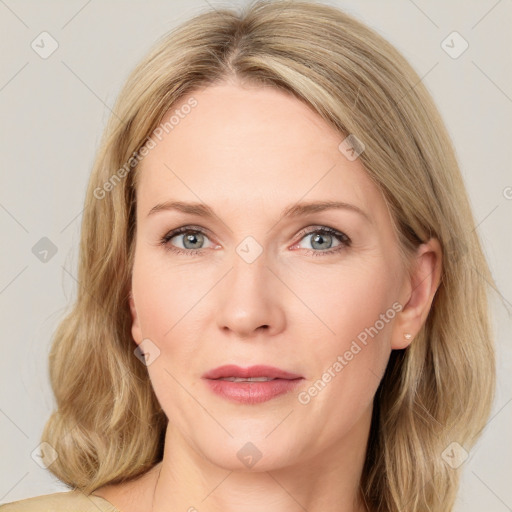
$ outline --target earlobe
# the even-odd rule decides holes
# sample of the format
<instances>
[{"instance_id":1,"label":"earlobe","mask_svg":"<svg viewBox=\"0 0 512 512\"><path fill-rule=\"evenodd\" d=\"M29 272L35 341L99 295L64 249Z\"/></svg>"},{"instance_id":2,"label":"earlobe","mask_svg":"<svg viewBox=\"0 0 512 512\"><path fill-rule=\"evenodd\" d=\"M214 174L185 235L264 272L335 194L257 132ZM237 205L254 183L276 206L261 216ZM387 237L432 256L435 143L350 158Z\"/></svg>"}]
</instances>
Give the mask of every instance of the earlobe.
<instances>
[{"instance_id":1,"label":"earlobe","mask_svg":"<svg viewBox=\"0 0 512 512\"><path fill-rule=\"evenodd\" d=\"M403 349L407 348L412 342L414 338L413 334L409 333L410 332L406 332L404 333L403 333L401 338L396 336L393 337L392 344L391 348L394 350Z\"/></svg>"},{"instance_id":2,"label":"earlobe","mask_svg":"<svg viewBox=\"0 0 512 512\"><path fill-rule=\"evenodd\" d=\"M139 323L138 315L137 314L133 297L132 290L129 293L129 303L132 320L132 326L131 328L132 336L136 344L139 345L142 340L142 335Z\"/></svg>"},{"instance_id":3,"label":"earlobe","mask_svg":"<svg viewBox=\"0 0 512 512\"><path fill-rule=\"evenodd\" d=\"M440 283L442 256L441 247L437 239L431 238L428 242L421 245L418 249L415 266L412 274L406 284L407 292L404 307L397 317L394 325L391 349L403 349L410 345L425 322L430 311L433 299Z\"/></svg>"}]
</instances>

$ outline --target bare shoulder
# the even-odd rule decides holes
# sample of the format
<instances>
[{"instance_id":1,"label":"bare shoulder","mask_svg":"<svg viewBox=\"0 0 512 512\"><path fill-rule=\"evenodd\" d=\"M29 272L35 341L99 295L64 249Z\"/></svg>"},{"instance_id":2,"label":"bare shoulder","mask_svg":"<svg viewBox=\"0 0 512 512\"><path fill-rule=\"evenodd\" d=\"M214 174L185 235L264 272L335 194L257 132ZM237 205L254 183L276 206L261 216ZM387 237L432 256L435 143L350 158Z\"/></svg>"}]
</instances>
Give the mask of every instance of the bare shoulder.
<instances>
[{"instance_id":1,"label":"bare shoulder","mask_svg":"<svg viewBox=\"0 0 512 512\"><path fill-rule=\"evenodd\" d=\"M99 512L121 512L110 503L101 497L92 495L88 496L76 489L71 491L61 492L28 498L0 505L0 512Z\"/></svg>"}]
</instances>

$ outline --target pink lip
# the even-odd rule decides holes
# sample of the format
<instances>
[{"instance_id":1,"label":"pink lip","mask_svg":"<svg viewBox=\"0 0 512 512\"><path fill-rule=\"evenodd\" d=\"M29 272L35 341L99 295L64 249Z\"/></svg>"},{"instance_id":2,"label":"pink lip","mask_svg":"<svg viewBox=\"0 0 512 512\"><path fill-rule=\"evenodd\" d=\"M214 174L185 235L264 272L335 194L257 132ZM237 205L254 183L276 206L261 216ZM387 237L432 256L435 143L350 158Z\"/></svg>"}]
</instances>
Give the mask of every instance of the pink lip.
<instances>
[{"instance_id":1,"label":"pink lip","mask_svg":"<svg viewBox=\"0 0 512 512\"><path fill-rule=\"evenodd\" d=\"M288 372L275 367L260 365L244 368L234 365L225 365L214 369L204 374L201 378L208 379L216 379L230 377L242 378L259 377L266 377L278 379L284 379L289 380L302 378L302 376Z\"/></svg>"},{"instance_id":2,"label":"pink lip","mask_svg":"<svg viewBox=\"0 0 512 512\"><path fill-rule=\"evenodd\" d=\"M247 404L253 404L265 402L285 393L292 391L304 377L273 367L260 365L247 368L242 368L235 365L226 365L207 372L203 377L211 390L220 396L231 401ZM245 378L256 377L267 377L275 380L265 382L235 382L218 380L227 377Z\"/></svg>"}]
</instances>

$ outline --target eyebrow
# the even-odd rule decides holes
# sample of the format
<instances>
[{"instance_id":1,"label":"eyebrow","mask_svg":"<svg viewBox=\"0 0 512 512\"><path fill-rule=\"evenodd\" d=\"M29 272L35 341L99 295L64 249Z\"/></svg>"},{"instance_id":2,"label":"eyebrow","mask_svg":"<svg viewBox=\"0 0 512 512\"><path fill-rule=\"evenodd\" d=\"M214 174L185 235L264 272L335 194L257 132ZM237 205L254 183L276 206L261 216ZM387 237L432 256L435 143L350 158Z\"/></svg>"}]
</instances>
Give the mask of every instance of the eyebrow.
<instances>
[{"instance_id":1,"label":"eyebrow","mask_svg":"<svg viewBox=\"0 0 512 512\"><path fill-rule=\"evenodd\" d=\"M373 223L370 217L367 213L357 206L349 203L336 201L320 201L318 202L306 202L293 205L285 208L281 213L281 219L286 218L293 218L332 209L342 209L352 211L358 213L369 222ZM148 213L148 217L162 211L178 211L207 218L213 218L217 216L212 208L202 203L190 203L178 201L168 201L155 205Z\"/></svg>"}]
</instances>

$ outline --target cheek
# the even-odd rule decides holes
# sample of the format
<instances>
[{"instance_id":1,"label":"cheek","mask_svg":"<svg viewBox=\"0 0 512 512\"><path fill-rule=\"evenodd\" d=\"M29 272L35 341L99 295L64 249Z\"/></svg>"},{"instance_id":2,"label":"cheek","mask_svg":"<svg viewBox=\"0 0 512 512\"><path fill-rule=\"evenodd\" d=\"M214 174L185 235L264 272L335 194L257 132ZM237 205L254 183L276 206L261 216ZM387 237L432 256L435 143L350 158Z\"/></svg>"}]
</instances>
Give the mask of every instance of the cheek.
<instances>
[{"instance_id":1,"label":"cheek","mask_svg":"<svg viewBox=\"0 0 512 512\"><path fill-rule=\"evenodd\" d=\"M176 336L177 332L191 332L196 324L193 321L194 316L201 308L201 302L214 282L212 272L201 271L198 266L191 268L187 263L180 266L166 264L165 255L148 255L142 254L134 266L132 284L135 297L139 321L144 337L153 338L164 343Z\"/></svg>"},{"instance_id":2,"label":"cheek","mask_svg":"<svg viewBox=\"0 0 512 512\"><path fill-rule=\"evenodd\" d=\"M188 393L194 394L200 375L197 374L198 344L201 340L200 329L197 321L197 314L201 306L200 300L207 290L206 283L187 270L162 265L162 257L158 260L150 255L141 255L134 265L132 283L136 304L138 319L143 338L151 340L158 348L159 354L147 368L151 383L157 399L168 418L174 421L181 421L178 411L194 410L194 404Z\"/></svg>"},{"instance_id":3,"label":"cheek","mask_svg":"<svg viewBox=\"0 0 512 512\"><path fill-rule=\"evenodd\" d=\"M291 286L298 296L302 298L311 310L310 323L316 322L324 335L327 347L334 345L340 350L349 341L358 338L364 343L365 336L369 336L368 330L375 334L372 327L376 327L381 338L390 331L395 312L392 307L397 295L391 275L383 263L377 261L372 264L364 262L359 265L332 267L315 271L314 278L297 275L290 277Z\"/></svg>"},{"instance_id":4,"label":"cheek","mask_svg":"<svg viewBox=\"0 0 512 512\"><path fill-rule=\"evenodd\" d=\"M395 292L394 285L380 264L338 271L315 281L328 284L313 286L310 280L296 279L296 289L314 305L314 312L322 321L324 325L312 316L311 322L315 322L323 334L315 338L314 353L306 341L302 348L310 354L310 364L309 387L300 401L303 405L307 404L318 411L328 409L335 413L331 416L332 426L343 419L336 414L344 415L350 410L354 418L371 403L388 361L391 348L390 337L396 312Z\"/></svg>"},{"instance_id":5,"label":"cheek","mask_svg":"<svg viewBox=\"0 0 512 512\"><path fill-rule=\"evenodd\" d=\"M168 417L173 407L183 406L187 399L187 394L181 386L185 385L188 391L193 392L195 386L199 383L201 366L198 362L202 341L204 341L203 325L199 320L206 302L202 300L211 286L209 276L193 271L185 265L180 266L167 264L164 257L142 252L134 263L132 283L136 304L138 319L143 338L151 340L158 347L159 355L148 367L148 373L158 400Z\"/></svg>"}]
</instances>

